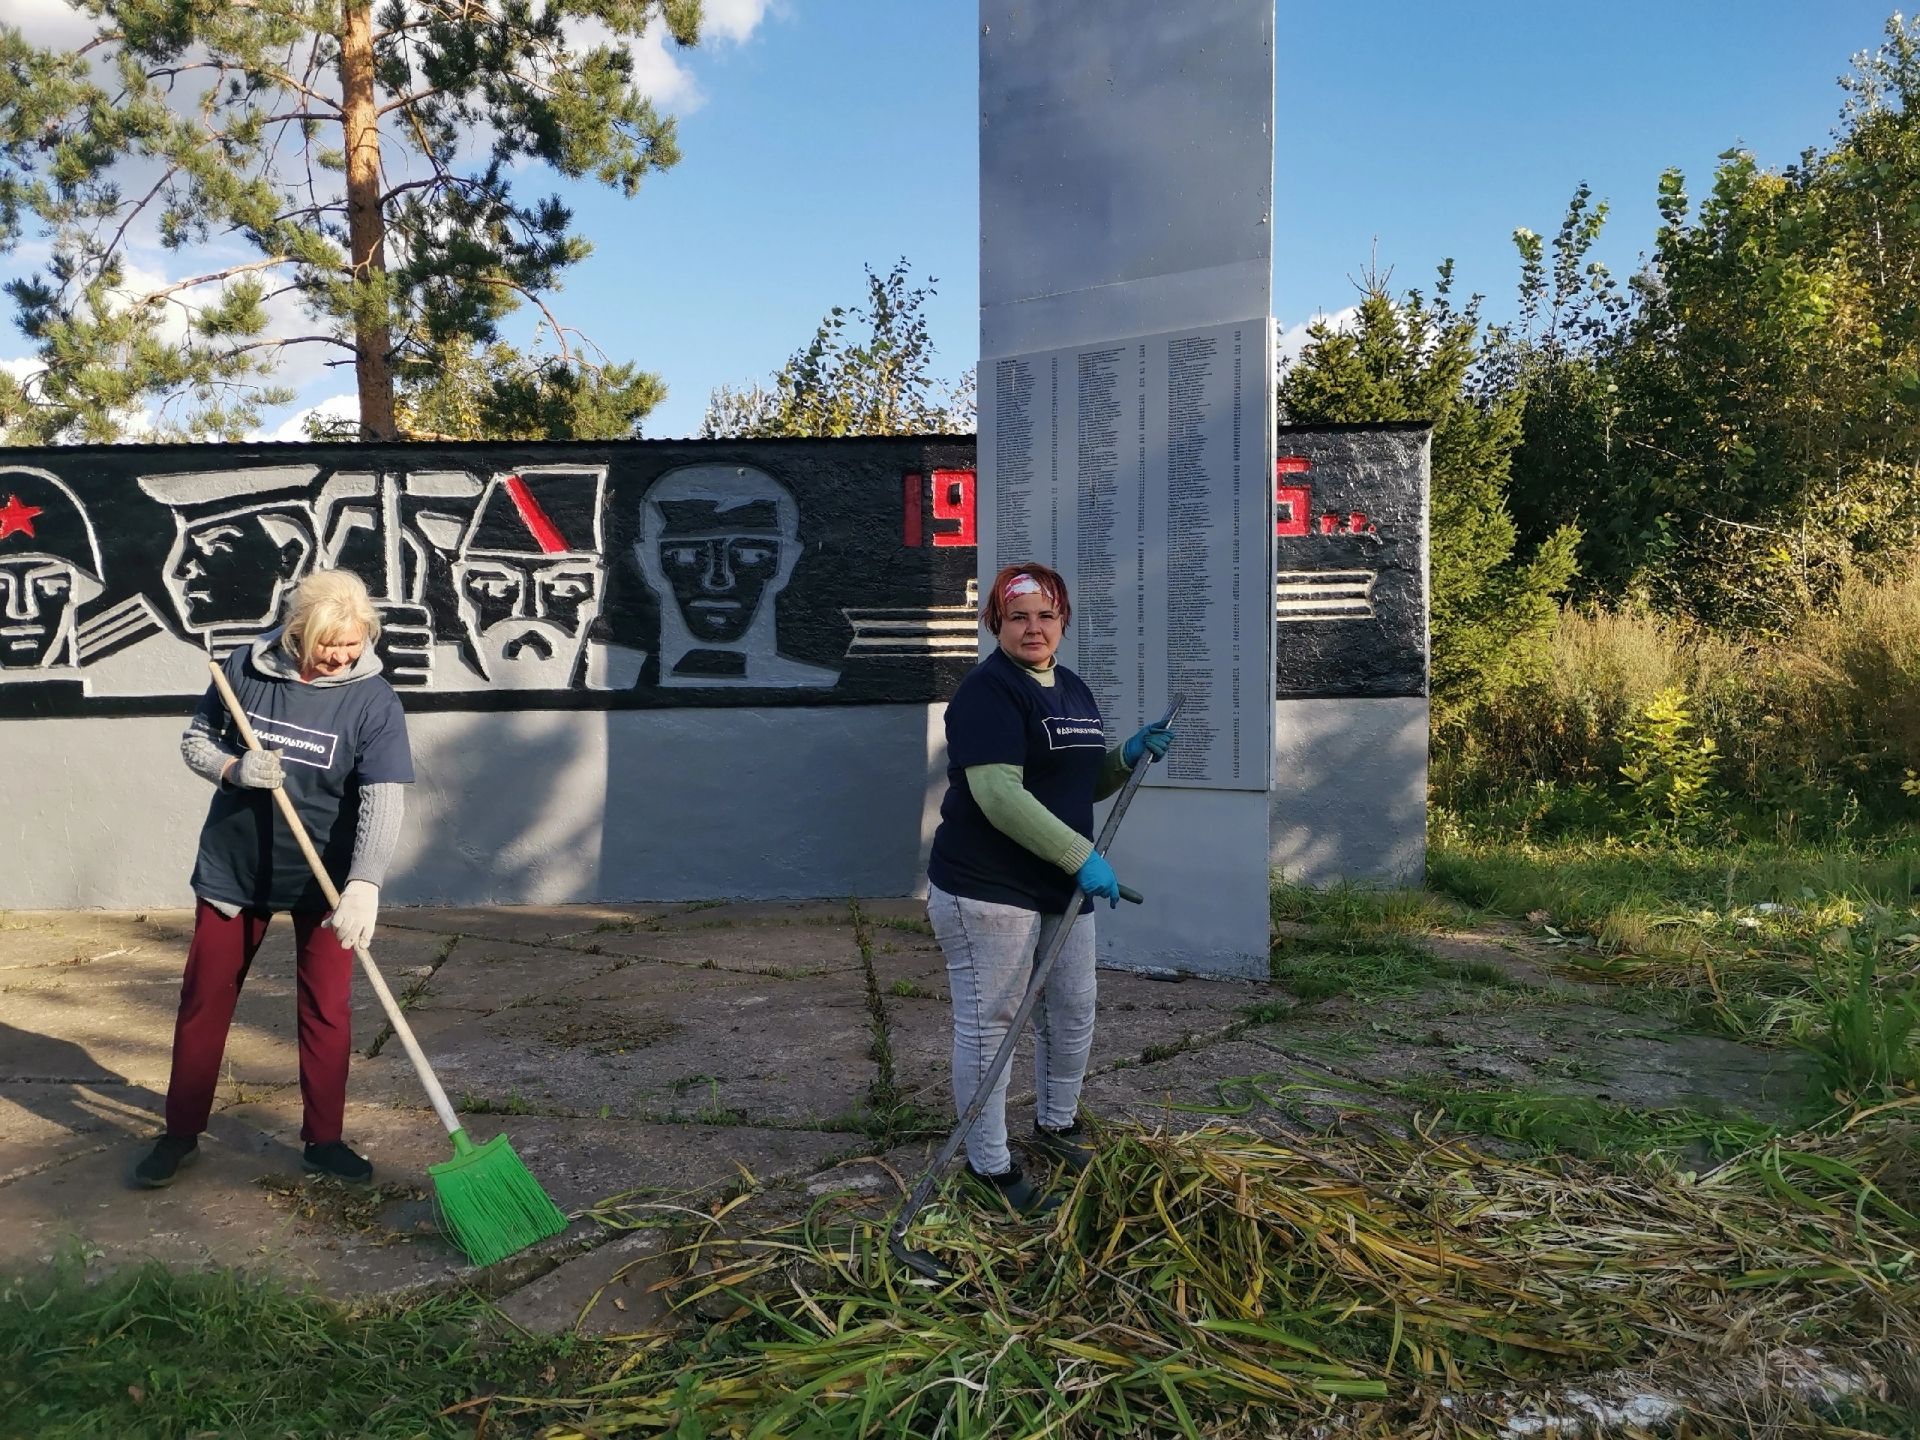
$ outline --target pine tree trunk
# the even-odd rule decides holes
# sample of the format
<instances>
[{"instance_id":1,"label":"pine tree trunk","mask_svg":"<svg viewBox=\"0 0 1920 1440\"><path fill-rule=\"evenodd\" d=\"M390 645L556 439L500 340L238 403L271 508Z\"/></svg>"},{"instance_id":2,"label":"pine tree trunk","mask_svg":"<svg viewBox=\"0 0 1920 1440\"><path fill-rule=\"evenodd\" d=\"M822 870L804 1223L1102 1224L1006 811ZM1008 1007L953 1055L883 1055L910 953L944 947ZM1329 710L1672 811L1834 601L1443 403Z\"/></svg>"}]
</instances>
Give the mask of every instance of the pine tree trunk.
<instances>
[{"instance_id":1,"label":"pine tree trunk","mask_svg":"<svg viewBox=\"0 0 1920 1440\"><path fill-rule=\"evenodd\" d=\"M372 45L371 0L344 0L340 64L346 160L346 191L351 272L356 282L374 281L385 277L384 218L380 205L381 170ZM362 431L366 438L380 440L398 438L394 401L390 331L383 302L378 311L362 314L355 320L356 374Z\"/></svg>"}]
</instances>

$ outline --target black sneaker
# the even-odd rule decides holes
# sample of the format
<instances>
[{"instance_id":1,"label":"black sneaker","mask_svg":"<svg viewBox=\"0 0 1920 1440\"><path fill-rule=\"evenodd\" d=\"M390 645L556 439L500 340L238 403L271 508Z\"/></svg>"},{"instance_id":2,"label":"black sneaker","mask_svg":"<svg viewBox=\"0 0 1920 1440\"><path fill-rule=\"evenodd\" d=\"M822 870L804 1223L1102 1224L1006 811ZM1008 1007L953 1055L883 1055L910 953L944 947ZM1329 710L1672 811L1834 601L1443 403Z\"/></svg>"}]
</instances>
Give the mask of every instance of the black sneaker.
<instances>
[{"instance_id":1,"label":"black sneaker","mask_svg":"<svg viewBox=\"0 0 1920 1440\"><path fill-rule=\"evenodd\" d=\"M996 1199L1016 1215L1034 1217L1048 1214L1060 1205L1062 1198L1059 1194L1044 1191L1027 1179L1018 1165L1014 1165L1004 1172L992 1175L982 1174L969 1161L965 1172L978 1186Z\"/></svg>"},{"instance_id":2,"label":"black sneaker","mask_svg":"<svg viewBox=\"0 0 1920 1440\"><path fill-rule=\"evenodd\" d=\"M1080 1115L1076 1114L1072 1124L1064 1129L1057 1130L1035 1123L1030 1148L1047 1159L1060 1164L1075 1175L1085 1171L1094 1155L1093 1136Z\"/></svg>"},{"instance_id":3,"label":"black sneaker","mask_svg":"<svg viewBox=\"0 0 1920 1440\"><path fill-rule=\"evenodd\" d=\"M370 1162L350 1149L342 1140L321 1144L307 1143L304 1152L304 1168L351 1183L364 1183L372 1180L373 1168Z\"/></svg>"},{"instance_id":4,"label":"black sneaker","mask_svg":"<svg viewBox=\"0 0 1920 1440\"><path fill-rule=\"evenodd\" d=\"M143 1188L165 1188L174 1182L180 1169L192 1165L198 1158L197 1137L178 1137L164 1133L156 1142L152 1151L137 1164L133 1173L135 1184Z\"/></svg>"}]
</instances>

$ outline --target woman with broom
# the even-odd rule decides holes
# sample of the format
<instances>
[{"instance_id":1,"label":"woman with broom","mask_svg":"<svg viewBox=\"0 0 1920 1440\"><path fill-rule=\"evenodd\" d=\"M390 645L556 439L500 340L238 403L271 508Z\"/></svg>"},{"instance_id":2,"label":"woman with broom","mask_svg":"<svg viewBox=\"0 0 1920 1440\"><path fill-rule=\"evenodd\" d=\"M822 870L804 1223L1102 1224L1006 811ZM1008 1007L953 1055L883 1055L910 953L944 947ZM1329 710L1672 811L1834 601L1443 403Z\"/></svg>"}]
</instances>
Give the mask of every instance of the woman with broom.
<instances>
[{"instance_id":1,"label":"woman with broom","mask_svg":"<svg viewBox=\"0 0 1920 1440\"><path fill-rule=\"evenodd\" d=\"M223 668L265 750L246 748L216 687L208 689L182 739L185 764L215 786L192 875L197 912L179 1004L163 1134L134 1172L139 1186L163 1188L197 1157L197 1140L209 1117L225 1043L241 987L275 912L291 914L297 947L298 1041L306 1168L349 1181L370 1181L373 1167L342 1140L350 1036L350 994L355 946L368 944L374 931L381 883L396 846L404 810L404 786L414 778L404 714L374 652L381 621L363 583L350 572L323 569L307 576L294 590L283 625L234 650ZM272 790L285 789L313 839L341 900L331 911L294 835L275 812Z\"/></svg>"},{"instance_id":2,"label":"woman with broom","mask_svg":"<svg viewBox=\"0 0 1920 1440\"><path fill-rule=\"evenodd\" d=\"M1172 742L1172 730L1153 724L1108 751L1098 706L1084 681L1054 660L1072 612L1066 584L1057 571L1029 563L1001 569L986 597L980 620L999 646L962 681L945 712L950 780L930 856L928 914L947 963L954 1014L953 1069L957 1113L965 1114L1026 993L1035 961L1060 923L1075 888L1118 905L1119 882L1111 866L1092 846L1094 803L1119 789L1143 752L1162 759ZM1092 1154L1077 1105L1091 1047L1095 1008L1095 937L1089 897L1047 979L1035 1016L1036 1114L1030 1149L1048 1162L1083 1170ZM1008 1150L1004 1070L966 1141L969 1175L1020 1214L1040 1213L1058 1202L1027 1178Z\"/></svg>"}]
</instances>

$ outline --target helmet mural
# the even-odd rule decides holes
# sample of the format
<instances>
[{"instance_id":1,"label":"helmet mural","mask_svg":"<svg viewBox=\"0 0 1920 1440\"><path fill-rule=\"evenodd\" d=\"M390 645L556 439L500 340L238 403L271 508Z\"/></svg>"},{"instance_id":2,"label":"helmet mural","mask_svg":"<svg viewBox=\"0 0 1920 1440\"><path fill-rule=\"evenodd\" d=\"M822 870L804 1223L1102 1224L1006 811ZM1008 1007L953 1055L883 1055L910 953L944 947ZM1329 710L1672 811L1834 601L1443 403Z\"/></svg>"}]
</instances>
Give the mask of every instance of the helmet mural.
<instances>
[{"instance_id":1,"label":"helmet mural","mask_svg":"<svg viewBox=\"0 0 1920 1440\"><path fill-rule=\"evenodd\" d=\"M52 474L29 467L0 467L0 669L38 668L75 663L74 638L77 609L103 592L99 547L90 519L72 491Z\"/></svg>"}]
</instances>

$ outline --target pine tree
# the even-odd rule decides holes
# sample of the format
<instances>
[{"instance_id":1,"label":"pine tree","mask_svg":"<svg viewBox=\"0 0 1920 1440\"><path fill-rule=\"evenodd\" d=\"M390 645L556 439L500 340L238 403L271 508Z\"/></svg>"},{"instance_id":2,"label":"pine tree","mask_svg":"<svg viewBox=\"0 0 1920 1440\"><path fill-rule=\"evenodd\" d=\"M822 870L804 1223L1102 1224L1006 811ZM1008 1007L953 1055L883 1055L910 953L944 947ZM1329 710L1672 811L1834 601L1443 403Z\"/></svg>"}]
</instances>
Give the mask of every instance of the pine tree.
<instances>
[{"instance_id":1,"label":"pine tree","mask_svg":"<svg viewBox=\"0 0 1920 1440\"><path fill-rule=\"evenodd\" d=\"M646 174L678 160L674 124L635 89L627 46L658 23L682 46L697 42L701 0L281 0L196 4L175 0L84 0L96 33L75 50L43 49L0 21L0 252L33 238L51 251L41 271L6 286L46 368L29 386L0 377L0 428L20 439L109 439L150 399L171 433L236 437L287 394L270 380L289 347L320 344L354 364L363 435L396 435L395 375L432 373L446 357L500 344L500 321L524 302L540 307L550 355L531 361L547 377L512 423L533 423L559 392L592 393L605 382L541 298L590 248L557 198L525 200L515 186L527 161L634 194ZM161 286L134 285L128 245L145 238L195 260L195 273ZM287 334L275 301L310 322ZM632 403L634 379L636 372L612 379Z\"/></svg>"}]
</instances>

